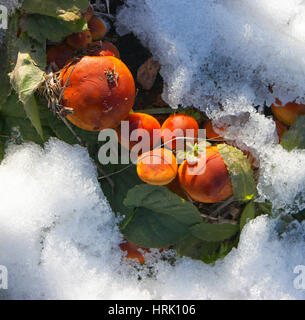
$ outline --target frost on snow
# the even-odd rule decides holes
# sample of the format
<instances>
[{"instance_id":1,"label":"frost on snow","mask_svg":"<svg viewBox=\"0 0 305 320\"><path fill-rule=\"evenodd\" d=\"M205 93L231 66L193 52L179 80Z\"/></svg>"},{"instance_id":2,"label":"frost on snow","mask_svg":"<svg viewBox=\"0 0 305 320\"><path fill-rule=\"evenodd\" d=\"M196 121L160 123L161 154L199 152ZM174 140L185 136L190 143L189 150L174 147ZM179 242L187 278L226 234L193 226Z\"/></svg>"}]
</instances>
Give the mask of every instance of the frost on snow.
<instances>
[{"instance_id":1,"label":"frost on snow","mask_svg":"<svg viewBox=\"0 0 305 320\"><path fill-rule=\"evenodd\" d=\"M152 53L154 57L161 65L160 73L164 81L163 99L173 107L192 105L206 112L215 124L231 124L222 135L239 147L251 151L260 165L259 192L262 200L267 199L272 201L274 209L284 209L290 212L305 209L305 151L287 152L277 145L278 141L274 121L259 113L254 107L258 105L261 112L265 102L269 107L278 97L283 103L294 100L303 101L305 97L305 2L301 0L251 0L247 1L235 0L126 0L117 17L116 27L120 35L133 32Z\"/></svg>"},{"instance_id":2,"label":"frost on snow","mask_svg":"<svg viewBox=\"0 0 305 320\"><path fill-rule=\"evenodd\" d=\"M137 271L129 261L122 260L122 253L118 246L122 238L117 227L116 219L99 187L96 170L85 149L79 146L71 146L52 138L43 149L33 144L25 144L21 146L10 146L5 159L0 166L0 265L5 265L9 271L8 290L0 290L0 298L7 299L139 299L305 299L305 291L294 289L294 281L298 275L293 272L295 266L304 264L305 259L304 244L304 231L305 225L295 224L293 230L282 235L280 240L275 231L276 220L262 216L253 221L244 228L238 249L234 249L224 260L218 262L213 266L186 258L178 258L174 266L151 255L146 260L153 265L153 276L145 269ZM174 255L173 251L166 254Z\"/></svg>"}]
</instances>

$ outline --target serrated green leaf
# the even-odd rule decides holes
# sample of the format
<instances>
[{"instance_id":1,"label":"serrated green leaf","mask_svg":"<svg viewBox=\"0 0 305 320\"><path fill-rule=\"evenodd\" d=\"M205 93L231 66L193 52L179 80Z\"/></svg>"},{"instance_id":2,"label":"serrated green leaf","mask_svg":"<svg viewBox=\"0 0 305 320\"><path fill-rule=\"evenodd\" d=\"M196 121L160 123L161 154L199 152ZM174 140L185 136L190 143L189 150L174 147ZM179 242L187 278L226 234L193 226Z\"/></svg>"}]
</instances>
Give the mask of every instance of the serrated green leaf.
<instances>
[{"instance_id":1,"label":"serrated green leaf","mask_svg":"<svg viewBox=\"0 0 305 320\"><path fill-rule=\"evenodd\" d=\"M256 216L256 212L255 205L253 201L250 201L245 207L241 215L240 222L240 230L244 229L243 228L247 223L249 221L255 218Z\"/></svg>"},{"instance_id":2,"label":"serrated green leaf","mask_svg":"<svg viewBox=\"0 0 305 320\"><path fill-rule=\"evenodd\" d=\"M232 238L238 231L239 230L239 226L238 225L228 224L215 224L205 223L201 223L199 224L194 226L190 228L190 231L192 235L199 239L203 241L206 241L217 242Z\"/></svg>"},{"instance_id":3,"label":"serrated green leaf","mask_svg":"<svg viewBox=\"0 0 305 320\"><path fill-rule=\"evenodd\" d=\"M24 0L22 8L26 12L32 14L39 14L59 18L66 21L73 21L77 20L81 17L81 13L86 11L88 4L88 0Z\"/></svg>"},{"instance_id":4,"label":"serrated green leaf","mask_svg":"<svg viewBox=\"0 0 305 320\"><path fill-rule=\"evenodd\" d=\"M289 151L290 151L296 148L301 149L305 149L305 115L297 115L296 120L293 125L292 125L288 131L286 131L282 137L281 142L282 147Z\"/></svg>"},{"instance_id":5,"label":"serrated green leaf","mask_svg":"<svg viewBox=\"0 0 305 320\"><path fill-rule=\"evenodd\" d=\"M30 40L27 36L23 36L18 42L19 46L19 51L16 65L10 76L12 86L18 94L19 99L23 104L27 115L40 136L43 141L43 133L38 110L37 104L34 93L44 80L45 56L45 49L39 45L34 41Z\"/></svg>"},{"instance_id":6,"label":"serrated green leaf","mask_svg":"<svg viewBox=\"0 0 305 320\"><path fill-rule=\"evenodd\" d=\"M256 186L252 169L248 160L245 155L241 151L234 147L226 144L218 144L217 147L225 163L229 173L231 180L233 189L233 193L236 200L241 201L248 201L254 199L257 193Z\"/></svg>"},{"instance_id":7,"label":"serrated green leaf","mask_svg":"<svg viewBox=\"0 0 305 320\"><path fill-rule=\"evenodd\" d=\"M132 189L128 191L126 199L124 201L124 205L133 209L133 213L125 219L121 230L125 237L130 241L142 247L162 247L174 244L190 232L188 228L193 225L202 221L200 214L196 207L192 204L184 200L170 191L166 187L143 184L136 186Z\"/></svg>"},{"instance_id":8,"label":"serrated green leaf","mask_svg":"<svg viewBox=\"0 0 305 320\"><path fill-rule=\"evenodd\" d=\"M54 42L60 42L64 38L70 34L80 32L84 30L88 29L86 20L82 18L75 21L69 22L63 20L48 16L36 14L28 15L22 17L20 22L20 26L24 32L28 32L27 33L30 37L40 42L44 43L47 39Z\"/></svg>"}]
</instances>

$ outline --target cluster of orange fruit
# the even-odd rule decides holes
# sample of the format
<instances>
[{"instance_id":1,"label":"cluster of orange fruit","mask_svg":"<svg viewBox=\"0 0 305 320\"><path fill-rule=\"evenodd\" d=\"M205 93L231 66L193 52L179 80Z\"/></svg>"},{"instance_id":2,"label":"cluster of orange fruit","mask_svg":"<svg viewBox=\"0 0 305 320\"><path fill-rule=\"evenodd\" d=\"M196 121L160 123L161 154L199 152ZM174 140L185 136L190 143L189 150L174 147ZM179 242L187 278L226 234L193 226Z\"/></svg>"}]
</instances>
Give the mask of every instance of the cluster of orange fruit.
<instances>
[{"instance_id":1,"label":"cluster of orange fruit","mask_svg":"<svg viewBox=\"0 0 305 320\"><path fill-rule=\"evenodd\" d=\"M137 173L142 180L147 183L157 185L165 185L173 192L186 199L186 194L196 201L209 203L221 201L232 194L232 186L226 166L216 146L206 147L206 158L200 158L195 165L195 171L205 165L205 171L201 174L191 176L187 174L188 168L194 166L185 160L179 167L177 164L174 153L167 149L162 149L157 152L153 150L139 156L137 164ZM198 125L195 119L189 116L182 114L173 115L166 120L161 127L157 119L149 115L140 113L134 113L129 115L130 133L134 130L139 128L148 130L151 137L151 144L153 147L153 141L152 137L153 129L161 129L162 142L166 144L172 137L171 135L167 136L168 133L178 128L186 132L187 129L192 129L198 132ZM274 115L274 119L278 136L280 142L283 135L287 130L289 126L295 122L296 116L305 114L305 105L294 102L290 102L283 106L280 100L277 98L275 104L272 104L271 109ZM145 261L143 253L149 252L149 249L141 248L126 240L120 246L123 251L127 251L126 257L132 259L137 259L142 265ZM206 138L214 141L223 141L224 139L214 131L212 121L208 120L203 127L206 131ZM131 149L135 142L131 142L127 139L122 141L120 137L120 126L117 130L120 142L127 148ZM152 158L157 156L162 158L161 163L153 164ZM248 152L244 152L253 166L255 159L250 157ZM172 145L172 150L176 149L175 141ZM217 128L220 132L225 130L225 128Z\"/></svg>"},{"instance_id":2,"label":"cluster of orange fruit","mask_svg":"<svg viewBox=\"0 0 305 320\"><path fill-rule=\"evenodd\" d=\"M97 56L113 56L120 59L120 55L118 50L114 44L105 41L101 42L99 40L103 39L106 34L108 29L107 24L104 20L93 14L93 11L91 7L88 7L87 11L83 13L83 17L87 22L88 26L88 30L81 32L72 34L67 37L64 42L59 45L55 45L47 47L47 65L50 65L51 63L55 63L58 70L64 67L71 58L75 55L75 51L90 49L90 55Z\"/></svg>"}]
</instances>

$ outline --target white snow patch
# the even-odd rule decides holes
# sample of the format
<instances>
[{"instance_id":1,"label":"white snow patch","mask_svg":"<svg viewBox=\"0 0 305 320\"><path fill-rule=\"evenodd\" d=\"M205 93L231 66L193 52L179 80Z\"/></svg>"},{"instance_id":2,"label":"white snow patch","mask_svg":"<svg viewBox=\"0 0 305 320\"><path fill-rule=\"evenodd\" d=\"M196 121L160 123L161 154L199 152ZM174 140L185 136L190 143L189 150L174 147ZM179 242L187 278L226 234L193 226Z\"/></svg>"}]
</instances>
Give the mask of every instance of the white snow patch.
<instances>
[{"instance_id":1,"label":"white snow patch","mask_svg":"<svg viewBox=\"0 0 305 320\"><path fill-rule=\"evenodd\" d=\"M0 263L8 268L9 278L9 290L0 290L0 297L4 299L181 299L305 299L305 290L294 289L293 281L298 276L292 272L296 265L305 264L304 240L305 225L296 224L295 231L284 234L280 240L275 232L276 221L265 217L259 217L244 229L238 249L234 249L225 259L212 266L186 258L177 258L176 266L172 266L167 262L158 260L158 254L147 258L148 264L154 264L154 277L149 277L145 266L138 272L130 262L121 262L122 253L118 246L122 238L117 227L116 219L99 187L96 170L85 149L79 146L71 146L52 138L43 149L33 144L25 144L21 146L10 146L5 159L0 166ZM139 274L143 280L138 280Z\"/></svg>"},{"instance_id":2,"label":"white snow patch","mask_svg":"<svg viewBox=\"0 0 305 320\"><path fill-rule=\"evenodd\" d=\"M277 96L284 102L300 97L304 98L305 76L305 40L304 36L305 24L305 3L301 0L251 0L247 1L235 0L182 0L178 1L168 0L126 0L125 5L117 16L117 30L121 35L131 31L149 48L154 56L162 65L160 73L165 81L165 88L162 97L173 107L180 104L185 106L190 105L203 109L208 105L213 108L220 102L230 101L232 106L239 97L244 96L250 104L262 104L266 101L271 104ZM268 85L273 86L274 94L269 93Z\"/></svg>"}]
</instances>

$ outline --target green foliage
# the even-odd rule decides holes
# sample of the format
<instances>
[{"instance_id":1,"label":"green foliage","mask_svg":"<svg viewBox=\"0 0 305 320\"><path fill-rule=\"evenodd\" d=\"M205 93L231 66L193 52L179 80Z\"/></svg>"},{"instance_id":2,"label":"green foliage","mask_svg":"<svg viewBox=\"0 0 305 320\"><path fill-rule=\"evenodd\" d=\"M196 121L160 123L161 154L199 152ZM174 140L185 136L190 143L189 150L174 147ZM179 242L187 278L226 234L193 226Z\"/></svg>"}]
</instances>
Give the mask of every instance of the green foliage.
<instances>
[{"instance_id":1,"label":"green foliage","mask_svg":"<svg viewBox=\"0 0 305 320\"><path fill-rule=\"evenodd\" d=\"M246 206L243 211L241 215L240 222L240 230L244 229L243 228L247 223L249 221L255 218L256 216L256 210L255 205L253 201L250 201Z\"/></svg>"},{"instance_id":2,"label":"green foliage","mask_svg":"<svg viewBox=\"0 0 305 320\"><path fill-rule=\"evenodd\" d=\"M232 146L225 144L218 144L217 147L224 161L229 173L231 180L233 189L233 193L236 200L241 201L248 201L256 197L256 184L254 178L253 172L250 165L249 161L243 153L243 152L236 148Z\"/></svg>"},{"instance_id":3,"label":"green foliage","mask_svg":"<svg viewBox=\"0 0 305 320\"><path fill-rule=\"evenodd\" d=\"M220 245L218 242L211 242L203 241L197 238L190 234L187 237L182 239L177 243L176 248L179 255L189 257L193 259L200 260L204 261L206 263L210 263L216 261L211 257L216 254L215 253L219 249Z\"/></svg>"},{"instance_id":4,"label":"green foliage","mask_svg":"<svg viewBox=\"0 0 305 320\"><path fill-rule=\"evenodd\" d=\"M193 259L200 260L208 264L213 263L219 259L224 258L232 249L232 248L237 246L238 241L238 237L233 238L233 239L220 242L204 241L190 234L185 238L178 242L176 246L177 251L180 256L185 256L189 257Z\"/></svg>"},{"instance_id":5,"label":"green foliage","mask_svg":"<svg viewBox=\"0 0 305 320\"><path fill-rule=\"evenodd\" d=\"M45 43L46 39L55 42L60 42L64 38L70 34L83 31L83 30L87 29L87 24L86 20L82 18L71 22L48 16L37 14L23 16L21 20L20 25L23 31L27 33L30 37L36 40L41 43Z\"/></svg>"},{"instance_id":6,"label":"green foliage","mask_svg":"<svg viewBox=\"0 0 305 320\"><path fill-rule=\"evenodd\" d=\"M34 93L39 87L44 80L43 71L45 67L45 50L37 43L24 35L18 42L19 51L16 65L10 76L12 86L18 94L19 100L23 103L25 111L28 117L37 131L43 141L43 133L40 119L36 100Z\"/></svg>"},{"instance_id":7,"label":"green foliage","mask_svg":"<svg viewBox=\"0 0 305 320\"><path fill-rule=\"evenodd\" d=\"M203 241L214 242L220 242L224 240L232 238L238 231L239 230L239 226L238 225L228 224L217 224L203 223L203 222L199 224L190 228L191 234L195 237Z\"/></svg>"},{"instance_id":8,"label":"green foliage","mask_svg":"<svg viewBox=\"0 0 305 320\"><path fill-rule=\"evenodd\" d=\"M85 12L88 6L88 0L24 0L22 8L25 12L32 14L39 14L57 18L67 21L71 21L72 22L81 18L81 12Z\"/></svg>"},{"instance_id":9,"label":"green foliage","mask_svg":"<svg viewBox=\"0 0 305 320\"><path fill-rule=\"evenodd\" d=\"M118 164L114 165L109 164L109 165L103 167L105 173L109 175L114 184L114 188L111 186L106 178L100 180L100 182L103 192L107 198L112 208L115 213L121 216L127 216L134 210L131 208L126 206L123 202L127 195L128 190L143 182L138 178L136 170L136 166L134 165L131 166ZM112 174L121 170L125 170L117 174Z\"/></svg>"},{"instance_id":10,"label":"green foliage","mask_svg":"<svg viewBox=\"0 0 305 320\"><path fill-rule=\"evenodd\" d=\"M296 148L301 149L305 149L305 115L300 115L296 117L296 119L295 123L291 126L289 130L285 132L282 138L281 143L282 147L289 151L290 151Z\"/></svg>"},{"instance_id":11,"label":"green foliage","mask_svg":"<svg viewBox=\"0 0 305 320\"><path fill-rule=\"evenodd\" d=\"M125 237L132 242L143 247L153 247L158 248L175 244L189 233L189 227L202 221L201 217L199 212L195 206L174 194L165 187L143 184L136 186L132 189L128 191L126 199L124 201L124 205L133 209L133 211L124 221L121 229Z\"/></svg>"},{"instance_id":12,"label":"green foliage","mask_svg":"<svg viewBox=\"0 0 305 320\"><path fill-rule=\"evenodd\" d=\"M19 14L15 14L14 16L10 18L4 44L0 46L0 62L1 60L3 70L0 73L0 111L11 91L10 81L8 73L12 71L16 62L17 57L17 53L15 48L16 46L17 34Z\"/></svg>"}]
</instances>

